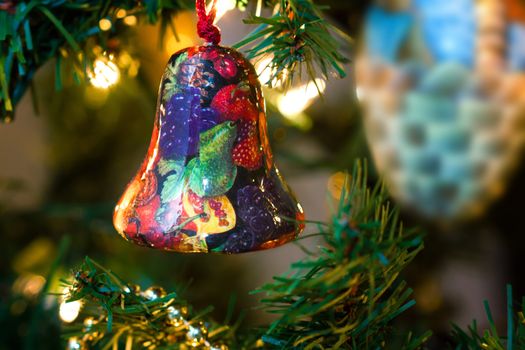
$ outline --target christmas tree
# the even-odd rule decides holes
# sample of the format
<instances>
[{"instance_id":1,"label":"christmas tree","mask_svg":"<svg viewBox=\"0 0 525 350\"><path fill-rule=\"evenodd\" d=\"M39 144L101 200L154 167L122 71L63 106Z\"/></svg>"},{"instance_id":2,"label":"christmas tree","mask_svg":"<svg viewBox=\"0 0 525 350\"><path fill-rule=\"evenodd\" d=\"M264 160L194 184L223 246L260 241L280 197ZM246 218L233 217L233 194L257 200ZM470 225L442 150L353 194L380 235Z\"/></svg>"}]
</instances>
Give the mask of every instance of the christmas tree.
<instances>
[{"instance_id":1,"label":"christmas tree","mask_svg":"<svg viewBox=\"0 0 525 350\"><path fill-rule=\"evenodd\" d=\"M460 32L449 33L454 12L449 7L424 1L399 2L337 1L289 0L215 0L204 9L205 1L33 1L5 1L0 4L0 120L0 162L0 230L4 242L1 264L0 349L326 349L525 349L524 302L515 298L525 294L519 268L523 238L520 232L521 183L506 176L497 202L462 221L428 213L451 199L450 190L423 199L418 208L396 205L406 203L381 162L380 144L370 135L371 106L389 108L407 88L404 74L396 75L397 64L422 82L406 100L408 121L412 122L412 100L455 94L453 77L466 77L465 69L450 65L425 80L426 71L413 62L427 62L428 52L422 53L410 14L418 10L424 24L422 41L434 44L438 26L447 35L465 40ZM161 133L156 178L142 177L143 188L133 201L150 201L158 191L159 205L150 221L146 205L128 222L138 234L118 232L134 243L172 250L234 253L274 247L293 238L294 242L275 249L236 255L205 254L185 255L138 247L119 238L110 219L117 199L145 153L156 112ZM195 59L169 61L158 98L156 91L164 66L173 53L200 45L198 34L209 43L230 46L250 60L263 87L266 109L254 85L239 84L241 64L229 62L230 50L215 57L213 50L200 49L205 65ZM522 3L507 0L503 20L511 38L521 39ZM157 244L150 235L139 240L140 231L166 221L170 210L176 207L178 195L184 213L168 222L168 238ZM169 143L180 130L193 129L201 115L206 117L195 136L188 130L187 143ZM276 184L284 178L289 182L304 210ZM283 169L270 177L248 177L273 167L274 160ZM172 112L188 114L188 122L162 122ZM515 71L521 71L519 50L507 49ZM471 1L461 1L463 20L476 13ZM386 69L373 60L371 54L392 54ZM431 133L440 128L429 122L426 141L442 140ZM430 51L436 57L449 52L435 44ZM467 68L471 62L462 50L457 59ZM366 56L368 76L355 62ZM192 245L172 245L180 234ZM432 165L429 160L416 170L427 174ZM207 188L202 179L220 179ZM356 73L361 102L354 93ZM188 94L183 83L199 88ZM494 6L490 0L485 0L474 6ZM419 134L413 132L405 140L410 144ZM478 107L475 114L491 116ZM207 177L213 171L225 176ZM448 21L438 22L444 12ZM414 157L405 162L418 165Z\"/></svg>"}]
</instances>

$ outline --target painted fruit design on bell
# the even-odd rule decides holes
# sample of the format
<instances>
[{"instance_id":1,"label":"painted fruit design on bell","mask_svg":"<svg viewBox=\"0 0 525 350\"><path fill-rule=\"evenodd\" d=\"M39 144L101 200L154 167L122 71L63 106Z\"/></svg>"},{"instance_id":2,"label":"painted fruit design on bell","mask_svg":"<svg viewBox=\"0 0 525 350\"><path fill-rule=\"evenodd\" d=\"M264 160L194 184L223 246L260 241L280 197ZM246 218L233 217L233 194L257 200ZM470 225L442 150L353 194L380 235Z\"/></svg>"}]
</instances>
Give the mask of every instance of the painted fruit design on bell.
<instances>
[{"instance_id":1,"label":"painted fruit design on bell","mask_svg":"<svg viewBox=\"0 0 525 350\"><path fill-rule=\"evenodd\" d=\"M269 248L282 244L296 237L301 231L302 210L273 163L267 134L264 101L254 68L242 55L232 49L216 46L202 46L182 50L172 56L162 78L154 132L148 153L135 179L127 188L115 210L114 223L120 234L128 240L154 248L183 252L211 252L238 253Z\"/></svg>"},{"instance_id":2,"label":"painted fruit design on bell","mask_svg":"<svg viewBox=\"0 0 525 350\"><path fill-rule=\"evenodd\" d=\"M206 198L201 197L191 190L188 190L183 197L183 206L189 218L196 218L192 222L196 227L196 235L207 234L216 234L225 232L230 230L236 225L236 218L235 211L229 199L225 196L221 196Z\"/></svg>"}]
</instances>

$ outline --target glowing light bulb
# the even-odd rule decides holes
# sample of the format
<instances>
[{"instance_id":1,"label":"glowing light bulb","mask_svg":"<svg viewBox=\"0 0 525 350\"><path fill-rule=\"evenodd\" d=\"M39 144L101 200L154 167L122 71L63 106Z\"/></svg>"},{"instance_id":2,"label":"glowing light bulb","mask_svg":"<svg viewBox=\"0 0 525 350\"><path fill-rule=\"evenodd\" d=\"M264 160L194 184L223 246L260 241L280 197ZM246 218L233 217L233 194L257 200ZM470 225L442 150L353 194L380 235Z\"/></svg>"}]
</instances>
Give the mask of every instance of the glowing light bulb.
<instances>
[{"instance_id":1,"label":"glowing light bulb","mask_svg":"<svg viewBox=\"0 0 525 350\"><path fill-rule=\"evenodd\" d=\"M284 94L278 97L277 102L277 106L282 115L290 119L295 119L295 117L301 114L306 108L310 106L317 97L321 93L325 90L326 84L324 80L317 78L314 83L310 82L304 85L291 89Z\"/></svg>"},{"instance_id":2,"label":"glowing light bulb","mask_svg":"<svg viewBox=\"0 0 525 350\"><path fill-rule=\"evenodd\" d=\"M125 9L118 9L116 13L116 17L120 19L124 18L125 16L126 18L127 13Z\"/></svg>"},{"instance_id":3,"label":"glowing light bulb","mask_svg":"<svg viewBox=\"0 0 525 350\"><path fill-rule=\"evenodd\" d=\"M132 15L128 16L126 16L123 20L124 24L128 25L129 26L133 26L137 24L137 17Z\"/></svg>"},{"instance_id":4,"label":"glowing light bulb","mask_svg":"<svg viewBox=\"0 0 525 350\"><path fill-rule=\"evenodd\" d=\"M115 84L119 81L120 77L120 71L116 64L110 60L101 58L97 58L94 63L92 71L89 71L88 74L90 82L94 87L103 89L107 89Z\"/></svg>"},{"instance_id":5,"label":"glowing light bulb","mask_svg":"<svg viewBox=\"0 0 525 350\"><path fill-rule=\"evenodd\" d=\"M215 21L219 21L227 12L236 8L236 0L218 0L216 4L216 16Z\"/></svg>"},{"instance_id":6,"label":"glowing light bulb","mask_svg":"<svg viewBox=\"0 0 525 350\"><path fill-rule=\"evenodd\" d=\"M107 30L111 29L112 25L111 21L105 18L101 19L100 18L99 24L99 28L103 31L109 31Z\"/></svg>"},{"instance_id":7,"label":"glowing light bulb","mask_svg":"<svg viewBox=\"0 0 525 350\"><path fill-rule=\"evenodd\" d=\"M77 301L67 302L63 301L60 305L59 310L59 315L62 321L69 323L73 322L78 316L79 315L82 304L79 300L75 300Z\"/></svg>"}]
</instances>

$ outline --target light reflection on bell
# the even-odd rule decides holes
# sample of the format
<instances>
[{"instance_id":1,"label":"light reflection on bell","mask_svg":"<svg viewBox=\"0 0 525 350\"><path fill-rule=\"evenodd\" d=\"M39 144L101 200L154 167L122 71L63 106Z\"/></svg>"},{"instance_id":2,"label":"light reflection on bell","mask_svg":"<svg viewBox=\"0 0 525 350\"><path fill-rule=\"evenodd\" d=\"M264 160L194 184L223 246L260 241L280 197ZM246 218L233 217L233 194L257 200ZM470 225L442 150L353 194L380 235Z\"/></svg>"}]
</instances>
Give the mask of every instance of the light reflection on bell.
<instances>
[{"instance_id":1,"label":"light reflection on bell","mask_svg":"<svg viewBox=\"0 0 525 350\"><path fill-rule=\"evenodd\" d=\"M267 135L264 101L254 68L242 55L232 49L219 46L210 45L184 49L172 55L161 81L154 129L148 153L140 169L126 189L115 209L114 224L118 232L126 239L145 246L181 252L214 252L235 253L275 247L294 239L302 230L303 211L274 165Z\"/></svg>"}]
</instances>

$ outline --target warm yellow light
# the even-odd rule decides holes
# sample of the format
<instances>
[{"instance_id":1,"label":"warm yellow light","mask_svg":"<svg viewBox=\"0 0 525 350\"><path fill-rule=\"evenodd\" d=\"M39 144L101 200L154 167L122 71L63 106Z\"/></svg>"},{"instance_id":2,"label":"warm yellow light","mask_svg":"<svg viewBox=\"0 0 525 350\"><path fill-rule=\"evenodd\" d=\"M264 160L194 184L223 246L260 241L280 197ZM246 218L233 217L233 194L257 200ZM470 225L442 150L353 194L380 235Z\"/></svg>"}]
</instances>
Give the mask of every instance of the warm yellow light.
<instances>
[{"instance_id":1,"label":"warm yellow light","mask_svg":"<svg viewBox=\"0 0 525 350\"><path fill-rule=\"evenodd\" d=\"M27 297L35 297L40 292L46 281L44 277L38 275L32 274L25 274L18 277L13 284L12 288L14 292L23 294Z\"/></svg>"},{"instance_id":2,"label":"warm yellow light","mask_svg":"<svg viewBox=\"0 0 525 350\"><path fill-rule=\"evenodd\" d=\"M217 0L216 7L216 16L215 21L219 21L228 11L235 9L236 5L236 0Z\"/></svg>"},{"instance_id":3,"label":"warm yellow light","mask_svg":"<svg viewBox=\"0 0 525 350\"><path fill-rule=\"evenodd\" d=\"M82 344L80 340L76 337L73 337L68 340L67 349L70 350L78 350L82 349Z\"/></svg>"},{"instance_id":4,"label":"warm yellow light","mask_svg":"<svg viewBox=\"0 0 525 350\"><path fill-rule=\"evenodd\" d=\"M270 66L272 60L272 56L267 56L255 64L255 68L258 75L259 80L262 84L266 84L270 79L272 75L272 72Z\"/></svg>"},{"instance_id":5,"label":"warm yellow light","mask_svg":"<svg viewBox=\"0 0 525 350\"><path fill-rule=\"evenodd\" d=\"M94 62L92 70L88 72L89 79L91 84L95 87L103 89L107 89L115 84L119 81L120 77L120 71L118 67L111 60L103 58L99 58Z\"/></svg>"},{"instance_id":6,"label":"warm yellow light","mask_svg":"<svg viewBox=\"0 0 525 350\"><path fill-rule=\"evenodd\" d=\"M116 11L116 17L120 19L125 18L127 13L125 9L120 9Z\"/></svg>"},{"instance_id":7,"label":"warm yellow light","mask_svg":"<svg viewBox=\"0 0 525 350\"><path fill-rule=\"evenodd\" d=\"M277 102L277 106L282 115L291 119L301 114L305 109L311 105L314 100L318 97L319 93L321 93L326 89L326 84L324 80L317 78L315 82L310 82L304 85L289 90L284 94L278 97Z\"/></svg>"},{"instance_id":8,"label":"warm yellow light","mask_svg":"<svg viewBox=\"0 0 525 350\"><path fill-rule=\"evenodd\" d=\"M75 300L77 301L67 302L63 301L60 305L59 310L59 315L61 320L67 323L70 323L74 321L78 316L79 315L82 304L79 300Z\"/></svg>"},{"instance_id":9,"label":"warm yellow light","mask_svg":"<svg viewBox=\"0 0 525 350\"><path fill-rule=\"evenodd\" d=\"M112 25L111 21L105 18L101 19L100 18L99 24L99 28L103 31L109 31L107 30L111 29Z\"/></svg>"},{"instance_id":10,"label":"warm yellow light","mask_svg":"<svg viewBox=\"0 0 525 350\"><path fill-rule=\"evenodd\" d=\"M266 55L259 61L255 64L255 68L258 75L259 81L263 84L268 83L272 77L274 78L271 85L274 88L278 88L282 87L282 83L287 79L288 75L287 70L281 71L277 77L273 77L276 71L272 66L273 55Z\"/></svg>"},{"instance_id":11,"label":"warm yellow light","mask_svg":"<svg viewBox=\"0 0 525 350\"><path fill-rule=\"evenodd\" d=\"M173 36L171 36L167 37L165 46L168 53L171 54L182 49L193 45L194 44L193 39L189 36L182 33L178 33L178 40Z\"/></svg>"},{"instance_id":12,"label":"warm yellow light","mask_svg":"<svg viewBox=\"0 0 525 350\"><path fill-rule=\"evenodd\" d=\"M360 102L364 100L364 91L362 87L358 86L357 85L355 92L356 90L356 96L358 101L360 101Z\"/></svg>"},{"instance_id":13,"label":"warm yellow light","mask_svg":"<svg viewBox=\"0 0 525 350\"><path fill-rule=\"evenodd\" d=\"M137 17L135 16L126 16L123 20L124 23L129 26L133 26L137 24Z\"/></svg>"}]
</instances>

